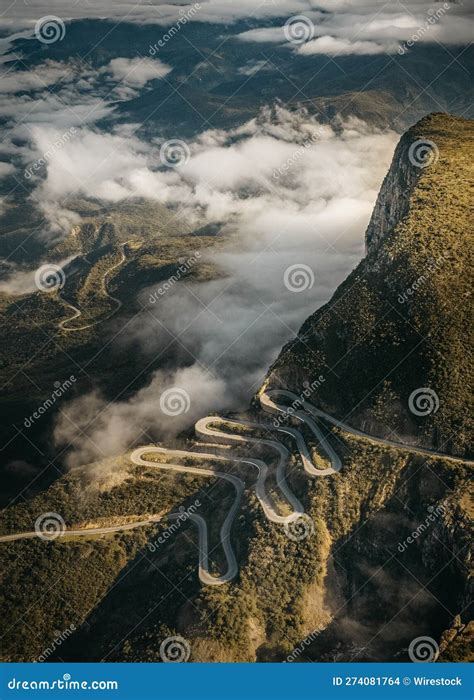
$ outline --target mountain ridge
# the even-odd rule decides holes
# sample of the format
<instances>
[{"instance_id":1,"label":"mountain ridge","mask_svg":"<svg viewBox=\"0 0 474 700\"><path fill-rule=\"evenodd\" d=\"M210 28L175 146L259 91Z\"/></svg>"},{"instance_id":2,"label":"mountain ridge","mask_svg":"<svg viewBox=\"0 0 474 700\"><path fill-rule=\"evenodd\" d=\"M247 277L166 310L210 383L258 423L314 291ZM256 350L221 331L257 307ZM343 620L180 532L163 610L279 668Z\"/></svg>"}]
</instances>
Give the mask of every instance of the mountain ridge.
<instances>
[{"instance_id":1,"label":"mountain ridge","mask_svg":"<svg viewBox=\"0 0 474 700\"><path fill-rule=\"evenodd\" d=\"M467 202L461 186L468 188L471 177L469 155L473 148L473 122L444 114L433 114L424 118L402 136L381 189L366 234L367 255L336 291L330 301L305 321L296 338L286 345L268 373L265 386L295 389L322 373L326 380L318 389L317 398L323 408L340 419L381 437L397 434L422 446L438 448L463 456L469 455L472 424L464 409L469 403L468 386L473 383L469 360L469 274L472 251ZM410 396L424 387L434 402L433 410L425 415L409 410ZM423 153L431 162L423 162Z\"/></svg>"},{"instance_id":2,"label":"mountain ridge","mask_svg":"<svg viewBox=\"0 0 474 700\"><path fill-rule=\"evenodd\" d=\"M35 538L2 543L7 594L1 614L9 624L36 600L38 584L58 583L34 613L35 635L25 626L10 624L3 654L9 660L33 660L56 629L76 629L52 658L68 661L158 661L162 640L179 634L189 647L191 661L261 662L270 661L407 661L409 644L421 634L439 640L440 660L470 660L472 580L469 576L472 511L469 464L439 455L420 454L353 433L317 413L313 415L339 462L334 474L311 474L288 426L277 437L289 454L285 474L290 490L304 507L306 530L290 537L281 524L267 520L252 472L234 463L232 473L244 482L240 509L230 533L238 567L232 580L218 586L200 586L196 558L196 533L187 522L158 548L165 521L114 534L62 537L46 544ZM435 137L442 169L425 168L412 182L405 217L370 242L367 257L338 289L331 301L307 320L298 338L287 345L266 378L266 390L291 383L297 393L309 390L309 403L326 407L329 415L343 414L340 396L358 389L349 373L359 372L359 381L377 380L375 359L398 368L402 352L412 360L421 341L410 334L402 338L402 329L426 320L432 325L435 346L455 311L449 340L459 342L465 330L465 309L459 308L458 295L467 288L452 272L466 262L465 241L455 234L463 230L466 204L452 188L466 166L458 151L465 149L472 124L435 114L409 132L409 139ZM3 510L1 526L8 532L29 531L38 513L58 512L68 526L142 517L147 513L183 512L198 494L211 543L209 573L218 574L225 564L218 534L235 498L226 486L204 472L156 477L154 461L138 465L127 455L72 470L36 497ZM395 314L392 307L422 260L443 253L444 266L430 271L437 278L424 298L429 280L419 284L410 315ZM390 385L359 420L371 435L381 431L403 406ZM275 467L275 452L260 435L270 428L267 420L257 424L256 455ZM187 433L180 438L200 467L212 467L213 455L196 452L196 441ZM231 460L249 463L249 442L239 430L241 448L226 453ZM339 365L333 381L323 367L324 354ZM317 463L322 438L308 442L308 454ZM411 436L438 443L430 421L427 435L420 429ZM445 211L443 219L431 224L432 202ZM362 352L343 364L349 341ZM413 376L429 377L427 366L414 364ZM452 412L457 408L449 394L436 387ZM388 223L397 207L378 208ZM234 421L216 418L227 431ZM89 481L93 472L110 483ZM387 308L379 306L387 293L392 304ZM324 382L303 383L324 373ZM460 359L453 355L454 369L461 371ZM298 422L299 429L308 437L307 427ZM399 374L399 383L412 375ZM253 410L252 421L263 417ZM434 303L436 312L425 318Z\"/></svg>"}]
</instances>

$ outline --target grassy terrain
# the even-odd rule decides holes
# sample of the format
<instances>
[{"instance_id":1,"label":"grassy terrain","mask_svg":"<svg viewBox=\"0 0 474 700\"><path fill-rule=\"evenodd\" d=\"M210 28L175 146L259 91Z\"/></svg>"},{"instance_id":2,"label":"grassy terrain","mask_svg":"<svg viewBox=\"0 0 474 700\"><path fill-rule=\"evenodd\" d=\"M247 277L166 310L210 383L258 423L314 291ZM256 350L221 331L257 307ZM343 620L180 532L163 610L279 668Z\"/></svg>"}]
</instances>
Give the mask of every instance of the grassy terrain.
<instances>
[{"instance_id":1,"label":"grassy terrain","mask_svg":"<svg viewBox=\"0 0 474 700\"><path fill-rule=\"evenodd\" d=\"M414 173L414 183L409 195L408 213L367 256L338 289L331 300L304 323L297 338L286 346L269 373L270 384L298 389L302 382L322 373L327 379L318 390L316 402L339 417L379 435L406 436L428 446L436 446L442 451L466 455L472 443L472 424L468 409L472 394L472 340L470 271L472 267L472 235L469 220L469 199L472 188L473 122L438 114L424 119L404 135L395 155L392 170ZM418 139L434 141L439 152L437 161L423 170L409 164L408 147ZM440 408L429 415L417 416L409 410L408 402L412 391L426 386L438 396ZM389 192L383 192L385 209L396 205Z\"/></svg>"},{"instance_id":2,"label":"grassy terrain","mask_svg":"<svg viewBox=\"0 0 474 700\"><path fill-rule=\"evenodd\" d=\"M84 223L72 229L70 235L52 251L50 260L60 260L73 253L79 256L65 267L65 285L61 292L38 292L16 296L0 293L0 384L2 388L0 441L3 451L3 468L18 457L18 440L22 441L22 460L32 464L39 471L47 466L52 453L49 436L60 402L48 411L27 430L27 440L17 432L24 429L24 421L51 396L57 384L74 374L76 381L63 400L67 400L94 388L113 398L126 386L130 394L145 384L152 372L170 360L171 349L152 361L142 359L146 370L142 373L138 359L120 346L121 332L130 318L149 313L150 308L159 316L159 305L150 305L148 295L139 297L146 288L159 289L172 278L174 284L183 281L204 282L219 276L221 272L205 260L206 250L220 245L223 239L212 235L195 235L181 230L170 212L163 213L163 206L132 203L98 211L98 205L90 202L76 202L76 208L85 218ZM3 495L6 501L22 487L19 470L7 473L0 471ZM64 301L69 302L81 311L81 316L67 323L66 328L77 328L90 323L96 324L77 332L68 332L59 325L74 314ZM126 260L108 275L107 271L121 259L123 249ZM44 471L48 478L56 477L58 471L54 468ZM116 314L117 305L109 295L121 300L122 306ZM182 263L190 260L188 268L182 273ZM38 487L43 483L39 478L34 485ZM55 468L61 470L61 459ZM114 352L114 363L109 361Z\"/></svg>"},{"instance_id":3,"label":"grassy terrain","mask_svg":"<svg viewBox=\"0 0 474 700\"><path fill-rule=\"evenodd\" d=\"M196 526L188 522L153 552L150 547L167 526L166 522L123 534L73 541L63 538L47 543L34 540L1 545L4 596L1 611L8 631L2 654L9 660L36 659L56 635L73 624L79 629L54 652L54 658L78 661L158 661L162 639L179 633L190 643L192 661L283 661L299 648L298 661L367 660L406 660L410 640L427 634L440 641L441 660L469 659L469 590L473 508L469 490L470 470L466 464L412 455L331 429L329 438L344 461L340 474L311 480L304 473L297 455L293 452L286 473L290 485L312 520L309 535L296 542L280 526L267 522L252 488L247 488L231 534L240 568L238 578L222 587L201 587L197 574ZM305 323L298 339L288 345L270 372L270 382L298 390L304 381L324 373L326 380L310 400L370 432L408 436L462 454L468 451L467 394L467 326L468 259L466 202L460 188L467 177L466 150L472 127L466 122L436 115L411 130L398 157L412 138L424 136L436 142L440 155L438 162L417 175L407 216L397 224L337 291L332 300ZM234 495L218 480L158 473L153 468L133 469L124 458L69 473L37 496L4 509L0 521L2 532L31 529L38 514L54 510L63 516L68 526L170 511L202 498L202 512L209 526L212 571L219 572L224 565L218 532ZM125 300L141 269L147 280L159 269L167 280L179 250L192 251L192 238L184 235L161 242L132 242L127 261L111 282L113 293ZM438 411L422 419L407 412L409 392L421 385L435 389L441 402ZM58 298L34 295L23 300L27 308L41 298L42 320L36 334L57 325ZM128 376L129 363L112 363L109 356L93 367L92 378L114 387L112 373ZM37 399L44 395L44 376L50 381L57 357L44 352L26 372L38 372ZM97 348L98 334L93 330L80 341L57 335L74 359ZM407 303L400 304L397 299L430 264L430 273ZM21 372L3 406L11 414L16 390L29 386ZM434 511L436 515L409 546L403 545ZM192 272L205 279L215 272L198 266ZM443 265L429 263L443 255ZM293 440L285 438L285 444L294 451ZM5 319L13 302L6 300ZM337 377L324 370L333 366Z\"/></svg>"},{"instance_id":4,"label":"grassy terrain","mask_svg":"<svg viewBox=\"0 0 474 700\"><path fill-rule=\"evenodd\" d=\"M469 501L466 497L469 468L439 459L425 460L334 431L330 436L344 460L343 472L333 477L309 480L293 455L286 477L313 520L309 536L297 542L287 537L282 527L266 521L252 488L247 489L231 533L240 568L239 576L232 583L217 588L201 587L197 577L197 533L192 523L185 523L163 544L157 545L158 538L168 526L166 522L127 533L71 541L64 537L49 543L35 540L2 545L4 596L2 614L10 629L4 649L5 657L14 660L36 658L54 637L54 630L65 630L73 623L78 630L56 650L54 658L72 660L158 661L161 640L178 633L188 640L194 661L284 661L311 634L297 660L330 660L339 654L350 660L355 641L366 642L406 605L402 632L390 637L390 626L362 657L377 660L398 658L412 637L428 631L437 638L453 623L446 611L466 622L462 603L467 591ZM29 502L5 510L0 524L3 532L30 529L39 512L59 511L69 525L114 521L147 513L168 512L201 500L199 511L209 524L212 569L216 574L225 568L218 531L234 497L231 489L216 479L158 473L152 468L131 468L124 459L75 470ZM426 517L432 507L444 504L439 516L416 543L400 555L397 547ZM21 621L21 610L34 609L34 631ZM433 601L417 611L425 585L430 589ZM394 578L400 590L407 590L407 599L391 594ZM38 597L38 586L48 589L48 595ZM361 634L362 620L370 620ZM458 655L463 644L457 639Z\"/></svg>"}]
</instances>

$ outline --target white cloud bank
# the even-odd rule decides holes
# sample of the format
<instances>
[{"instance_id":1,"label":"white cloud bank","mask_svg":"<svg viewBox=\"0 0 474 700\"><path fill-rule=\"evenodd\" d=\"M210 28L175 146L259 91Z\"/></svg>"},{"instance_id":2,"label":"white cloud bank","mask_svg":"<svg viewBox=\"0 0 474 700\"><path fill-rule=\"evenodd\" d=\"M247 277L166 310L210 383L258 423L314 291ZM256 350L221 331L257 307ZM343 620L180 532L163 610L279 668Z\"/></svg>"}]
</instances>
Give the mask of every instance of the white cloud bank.
<instances>
[{"instance_id":1,"label":"white cloud bank","mask_svg":"<svg viewBox=\"0 0 474 700\"><path fill-rule=\"evenodd\" d=\"M172 68L156 59L144 58L135 58L131 59L125 58L115 58L108 64L107 69L112 75L114 79L129 86L136 87L142 87L148 82L152 80L164 78L167 74L171 72Z\"/></svg>"},{"instance_id":2,"label":"white cloud bank","mask_svg":"<svg viewBox=\"0 0 474 700\"><path fill-rule=\"evenodd\" d=\"M359 55L372 55L384 53L395 53L398 49L398 44L385 45L369 41L351 41L348 39L339 39L329 36L324 36L308 42L299 47L298 53L302 55L326 55L330 56Z\"/></svg>"},{"instance_id":3,"label":"white cloud bank","mask_svg":"<svg viewBox=\"0 0 474 700\"><path fill-rule=\"evenodd\" d=\"M438 22L431 23L429 18L443 3L430 3L423 0L407 0L403 3L381 3L376 0L272 0L261 2L254 0L203 0L199 3L183 3L179 0L152 0L135 3L130 0L97 0L93 2L71 2L67 0L29 0L28 3L12 3L8 10L0 19L0 29L17 33L17 37L24 37L29 27L32 33L38 17L56 15L66 21L85 18L158 25L166 28L178 22L185 16L189 22L209 22L225 25L244 19L268 21L303 14L314 22L316 38L320 37L344 40L354 46L353 53L377 53L376 47L383 45L388 53L393 52L395 43L408 41L424 24L428 25L420 41L450 44L469 44L474 33L473 0L445 3L449 9ZM270 27L249 31L239 36L247 40L283 42L282 29ZM8 37L0 40L0 53L10 47ZM344 55L350 53L344 43ZM355 45L359 42L369 42L365 45ZM294 49L301 53L301 46Z\"/></svg>"},{"instance_id":4,"label":"white cloud bank","mask_svg":"<svg viewBox=\"0 0 474 700\"><path fill-rule=\"evenodd\" d=\"M206 131L190 145L191 159L178 169L157 169L157 154L147 154L139 141L127 140L118 154L114 136L85 133L48 167L48 178L41 186L42 197L54 197L76 189L99 192L110 202L129 195L151 197L167 203L196 224L217 223L232 235L226 248L206 257L226 274L206 284L181 280L154 304L147 302L153 289L143 292L142 301L149 309L116 331L121 345L140 347L146 362L170 351L175 360L191 366L168 373L156 372L148 386L129 399L109 405L95 393L70 404L56 427L56 441L72 445L71 465L126 450L134 440L148 440L150 435L168 439L207 412L245 406L278 351L311 312L324 303L362 255L364 231L398 137L392 132L378 134L359 121L348 120L339 134L302 111L296 115L278 107L232 131ZM171 386L184 389L190 394L191 410L177 417L164 415L159 406L160 395ZM315 281L305 292L295 293L284 286L285 269L303 263L310 267ZM95 173L79 185L63 166L72 156L82 175L92 168ZM87 440L74 426L75 422L91 439Z\"/></svg>"},{"instance_id":5,"label":"white cloud bank","mask_svg":"<svg viewBox=\"0 0 474 700\"><path fill-rule=\"evenodd\" d=\"M248 18L268 18L279 17L302 12L310 7L309 0L273 0L260 2L255 0L205 0L199 2L183 2L179 0L148 0L144 2L134 2L130 0L96 0L92 2L64 0L30 0L12 4L7 13L0 18L0 27L18 29L33 26L40 16L55 15L66 21L80 18L118 20L146 24L169 26L176 22L186 14L192 21L225 24Z\"/></svg>"},{"instance_id":6,"label":"white cloud bank","mask_svg":"<svg viewBox=\"0 0 474 700\"><path fill-rule=\"evenodd\" d=\"M243 32L238 35L239 40L262 43L269 42L284 45L302 55L326 54L330 56L359 55L372 55L380 53L395 54L403 43L413 41L417 42L466 45L471 42L474 31L474 22L472 14L474 7L472 0L462 4L450 2L430 4L425 2L388 3L382 6L377 2L353 0L349 2L328 2L322 0L309 4L303 15L306 19L300 26L302 31L306 33L306 40L301 43L292 43L285 34L284 25L258 28Z\"/></svg>"}]
</instances>

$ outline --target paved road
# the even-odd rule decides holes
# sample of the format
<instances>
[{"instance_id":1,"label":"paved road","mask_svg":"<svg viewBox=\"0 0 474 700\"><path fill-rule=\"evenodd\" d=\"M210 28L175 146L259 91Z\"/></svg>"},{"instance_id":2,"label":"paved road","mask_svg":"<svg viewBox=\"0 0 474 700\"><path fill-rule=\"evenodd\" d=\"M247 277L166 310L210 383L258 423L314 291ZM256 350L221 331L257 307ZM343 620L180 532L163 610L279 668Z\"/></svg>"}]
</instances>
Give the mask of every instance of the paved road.
<instances>
[{"instance_id":1,"label":"paved road","mask_svg":"<svg viewBox=\"0 0 474 700\"><path fill-rule=\"evenodd\" d=\"M220 472L214 469L185 466L178 464L165 464L147 460L143 458L144 454L157 454L177 457L183 459L191 457L195 459L200 458L207 461L212 460L231 461L212 454L196 453L187 451L173 450L152 446L138 448L132 453L131 459L135 464L160 469L197 475L224 479L233 485L235 492L235 497L232 505L222 525L220 535L228 567L226 573L218 577L212 576L209 571L208 552L208 536L206 520L197 514L188 514L189 518L199 526L199 579L206 585L221 585L233 579L238 572L238 567L230 538L231 526L238 511L245 484L240 478L225 472ZM175 519L183 516L183 513L173 513L168 516Z\"/></svg>"},{"instance_id":2,"label":"paved road","mask_svg":"<svg viewBox=\"0 0 474 700\"><path fill-rule=\"evenodd\" d=\"M254 438L236 434L225 433L208 426L216 424L243 427L254 429L267 429L265 425L245 421L229 420L214 416L209 416L199 420L195 426L196 435L201 438L210 439L215 443L226 444L232 443L265 445L278 452L279 460L276 471L269 467L264 461L257 459L225 458L230 462L240 462L257 468L258 476L255 488L257 497L267 518L273 522L283 524L291 522L304 514L304 508L300 502L293 493L286 482L285 473L286 466L289 459L289 452L283 444L277 441L266 439ZM293 511L290 516L282 516L277 513L266 491L266 485L267 475L275 473L277 486L291 506Z\"/></svg>"},{"instance_id":3,"label":"paved road","mask_svg":"<svg viewBox=\"0 0 474 700\"><path fill-rule=\"evenodd\" d=\"M107 278L114 270L122 265L126 261L126 257L124 249L128 242L128 241L121 245L121 258L118 263L114 263L104 274L102 278L102 288L104 295L111 299L115 303L115 307L110 314L105 317L79 327L67 327L66 324L68 324L82 315L82 312L72 304L61 297L62 301L74 311L73 315L63 320L58 324L60 328L66 332L73 332L85 330L111 318L121 307L122 303L119 299L114 297L108 292L106 282Z\"/></svg>"},{"instance_id":4,"label":"paved road","mask_svg":"<svg viewBox=\"0 0 474 700\"><path fill-rule=\"evenodd\" d=\"M190 459L231 464L241 464L255 468L257 472L255 491L266 517L272 522L287 525L304 515L304 508L288 486L285 475L290 453L282 443L276 440L223 432L216 426L239 427L278 432L292 436L298 448L305 472L312 477L334 476L341 468L341 460L316 423L314 418L323 419L350 434L356 435L375 443L420 454L473 464L473 460L467 460L431 450L372 436L350 426L322 411L292 392L276 389L263 392L260 397L261 408L267 413L281 415L291 415L304 424L311 431L331 462L329 467L321 470L314 464L303 434L295 427L279 426L208 416L199 420L195 427L197 437L213 443L204 445L208 452L175 450L150 445L136 449L130 457L134 464L165 470L223 479L232 484L235 492L234 501L221 527L220 536L227 564L227 572L217 577L209 572L209 551L207 523L201 515L188 513L187 517L198 526L199 534L199 578L204 585L221 585L233 579L238 574L238 566L231 542L231 528L238 511L245 484L241 478L227 472L175 463L165 464L144 459L144 455L159 454L182 460ZM222 454L222 445L257 444L276 450L280 458L275 470L262 460ZM152 516L146 520L110 527L67 531L67 535L86 536L131 529L158 521L160 516ZM268 475L274 474L278 488L292 509L290 514L284 516L278 513L272 500L265 489ZM1 542L37 537L36 532L25 532L0 537ZM291 412L289 406L278 403L278 398L289 400L293 403ZM183 513L172 513L168 516L172 519L182 518Z\"/></svg>"},{"instance_id":5,"label":"paved road","mask_svg":"<svg viewBox=\"0 0 474 700\"><path fill-rule=\"evenodd\" d=\"M144 520L113 526L98 528L88 528L71 530L69 529L64 530L60 536L85 536L112 533L134 529L152 523L158 522L161 520L161 516L151 516ZM6 542L24 539L32 539L39 536L36 530L22 533L0 536L0 542Z\"/></svg>"},{"instance_id":6,"label":"paved road","mask_svg":"<svg viewBox=\"0 0 474 700\"><path fill-rule=\"evenodd\" d=\"M340 428L350 434L362 437L374 443L396 448L418 454L443 458L452 461L470 464L474 464L474 460L458 457L426 448L422 448L406 443L402 443L373 436L355 428L337 419L317 408L292 392L285 390L276 389L261 393L260 402L263 409L271 413L288 414L288 406L277 403L272 399L279 396L290 400L294 405L301 406L305 409L306 413L295 410L293 415L299 419L307 422L307 415L308 413L315 417L322 418L326 421Z\"/></svg>"},{"instance_id":7,"label":"paved road","mask_svg":"<svg viewBox=\"0 0 474 700\"><path fill-rule=\"evenodd\" d=\"M268 520L275 523L286 525L304 516L304 508L286 483L285 472L290 453L280 441L263 438L255 438L223 432L214 426L219 425L233 426L264 430L274 430L273 426L259 423L221 418L217 416L208 416L198 420L195 426L196 437L213 441L205 446L213 452L183 451L151 446L139 448L133 452L131 459L135 464L174 471L222 478L232 482L237 495L221 529L221 541L227 561L227 572L218 578L210 574L208 567L208 548L207 525L204 519L196 514L188 516L198 525L200 538L199 575L201 582L207 585L220 585L233 579L238 574L238 568L230 537L232 524L238 511L241 498L245 485L243 480L226 472L222 472L212 469L185 466L178 464L160 464L143 459L143 455L155 453L183 459L189 458L233 464L241 464L257 468L257 480L255 486L256 495ZM280 428L280 432L291 434L296 440L303 462L305 470L311 476L324 476L337 473L341 467L340 459L311 419L305 416L304 421L321 442L321 446L331 460L331 468L319 469L311 462L311 456L303 435L296 429ZM274 470L262 460L255 458L244 458L233 455L223 456L219 450L219 445L227 445L236 443L264 445L278 452L279 458L277 468ZM279 489L292 508L291 514L284 516L277 513L274 505L266 490L267 477L274 472ZM170 517L177 518L183 514L173 513Z\"/></svg>"},{"instance_id":8,"label":"paved road","mask_svg":"<svg viewBox=\"0 0 474 700\"><path fill-rule=\"evenodd\" d=\"M158 469L224 479L233 485L235 493L234 501L221 527L220 537L227 564L227 571L219 577L209 573L209 548L207 523L203 517L195 513L186 516L197 525L199 532L199 578L204 585L221 585L233 579L238 574L238 567L231 541L231 528L238 511L245 484L241 478L227 472L209 468L194 467L176 463L165 464L147 460L143 456L154 454L175 458L182 461L188 458L231 465L237 463L257 469L257 480L255 484L255 493L269 522L286 525L304 516L304 508L286 482L285 471L290 455L289 450L279 441L270 439L231 434L218 429L219 425L243 427L251 429L273 430L273 426L252 422L208 416L196 422L195 430L197 436L213 443L205 445L207 452L172 450L151 445L138 448L131 454L131 460L134 464ZM290 432L296 440L306 472L312 476L322 476L335 473L340 469L340 459L322 437L322 445L332 462L332 467L325 470L318 469L312 464L310 454L303 436L298 430L282 428L280 432ZM221 454L223 445L248 444L262 445L276 451L279 457L278 464L275 469L260 459ZM270 474L275 476L277 486L293 511L288 515L280 515L266 489L267 479ZM90 536L130 529L158 521L158 517L154 516L142 521L115 527L67 531L68 535ZM31 538L37 536L35 532L27 532L0 537L0 542ZM319 438L319 431L312 420L307 419L308 425ZM170 513L169 518L174 519L182 517L183 513Z\"/></svg>"}]
</instances>

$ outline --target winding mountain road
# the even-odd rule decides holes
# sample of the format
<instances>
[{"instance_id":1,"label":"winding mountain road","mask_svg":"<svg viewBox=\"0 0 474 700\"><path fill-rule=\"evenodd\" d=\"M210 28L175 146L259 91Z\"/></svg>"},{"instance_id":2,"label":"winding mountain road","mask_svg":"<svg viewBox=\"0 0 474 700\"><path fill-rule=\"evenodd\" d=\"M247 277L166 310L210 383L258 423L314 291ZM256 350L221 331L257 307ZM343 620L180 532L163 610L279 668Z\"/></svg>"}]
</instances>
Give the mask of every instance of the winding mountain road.
<instances>
[{"instance_id":1,"label":"winding mountain road","mask_svg":"<svg viewBox=\"0 0 474 700\"><path fill-rule=\"evenodd\" d=\"M304 514L304 508L288 486L285 476L285 471L290 455L289 451L282 443L275 440L256 438L241 435L225 433L208 427L212 424L220 424L255 429L269 429L260 423L226 419L213 416L209 416L199 420L195 426L195 431L198 438L211 439L214 443L227 444L255 444L269 447L278 452L279 460L276 470L271 469L264 461L257 459L226 458L227 461L244 463L256 467L258 471L258 478L255 486L257 497L261 504L267 518L272 522L283 524L293 521ZM268 474L273 472L279 489L294 510L290 516L279 516L266 493L266 482Z\"/></svg>"},{"instance_id":2,"label":"winding mountain road","mask_svg":"<svg viewBox=\"0 0 474 700\"><path fill-rule=\"evenodd\" d=\"M257 469L257 480L255 484L255 493L267 519L274 523L288 525L304 516L304 508L286 482L285 472L290 456L289 450L280 441L243 435L230 434L216 428L215 425L270 431L276 430L273 426L261 423L222 418L217 416L207 416L197 421L195 428L196 436L213 442L208 446L213 452L182 451L152 446L138 448L132 453L131 460L138 465L205 476L211 476L225 479L233 483L236 493L232 506L221 528L221 542L227 561L227 572L221 576L216 577L210 574L208 566L208 553L209 549L207 527L205 520L196 514L189 515L189 519L196 523L199 529L200 554L199 559L199 578L205 585L220 585L233 579L237 574L238 568L230 537L232 524L238 511L245 484L243 480L226 472L211 469L185 466L173 463L159 463L144 459L144 455L156 454L184 459L202 460L249 466ZM310 476L325 476L337 473L342 467L340 459L314 422L309 417L301 415L332 463L330 468L318 469L311 460L310 452L303 435L298 430L290 428L277 428L280 432L289 434L295 438L305 470ZM275 470L261 459L219 454L219 445L252 444L268 447L278 453L279 459ZM293 510L289 515L280 515L266 490L267 479L270 474L275 476L277 487ZM177 519L181 514L174 513L169 516Z\"/></svg>"},{"instance_id":3,"label":"winding mountain road","mask_svg":"<svg viewBox=\"0 0 474 700\"><path fill-rule=\"evenodd\" d=\"M260 402L263 409L269 413L284 414L288 414L288 406L277 404L272 397L280 396L291 400L294 405L302 406L307 413L296 410L290 414L294 417L308 423L307 412L316 418L320 418L350 434L366 439L374 443L422 455L437 457L452 461L474 465L474 461L466 458L458 457L426 448L421 448L408 443L403 443L374 436L353 427L335 418L314 406L292 392L285 390L276 389L261 393ZM331 447L326 444L325 451ZM317 427L315 425L317 431L324 438Z\"/></svg>"},{"instance_id":4,"label":"winding mountain road","mask_svg":"<svg viewBox=\"0 0 474 700\"><path fill-rule=\"evenodd\" d=\"M322 477L336 475L343 468L340 458L317 424L315 419L322 419L350 434L362 437L374 443L415 453L472 464L474 460L468 460L427 449L372 436L350 426L315 407L300 396L283 389L264 390L260 396L261 407L266 413L293 418L305 424L329 459L330 467L319 469L314 463L304 436L297 428L278 424L274 425L212 416L207 416L198 420L195 426L196 437L206 441L202 446L208 451L192 451L171 449L149 445L135 449L129 458L135 465L157 469L222 479L232 484L235 494L232 504L220 529L220 538L228 569L218 577L209 572L209 545L208 528L205 518L195 513L188 513L186 517L196 524L199 534L199 579L205 585L222 585L232 580L238 574L238 566L231 542L231 528L238 511L245 486L244 480L236 475L209 467L209 463L238 464L257 469L255 493L265 515L269 521L287 527L305 515L303 506L287 484L285 471L291 454L284 444L275 439L224 432L221 427L277 432L289 435L294 439L306 474L311 477ZM222 454L224 447L254 445L264 446L278 453L278 463L276 468L257 458L243 457L230 453ZM68 535L85 536L131 529L161 520L159 516L152 516L145 520L110 527L67 531ZM267 479L274 476L277 488L291 511L288 515L279 514L277 505L267 492ZM36 531L0 536L0 543L36 537ZM207 462L207 467L186 466L177 462L190 459ZM145 458L154 454L177 460L170 463L155 461ZM167 516L171 519L182 518L183 513L172 513ZM291 406L279 403L278 398L291 401Z\"/></svg>"},{"instance_id":5,"label":"winding mountain road","mask_svg":"<svg viewBox=\"0 0 474 700\"><path fill-rule=\"evenodd\" d=\"M199 577L202 583L209 585L220 585L233 579L239 570L230 539L231 527L238 510L245 485L239 477L212 469L184 466L177 464L160 463L144 459L142 455L158 454L181 458L197 457L207 461L212 460L231 461L212 454L175 450L170 450L153 446L147 446L135 450L131 456L132 462L137 465L201 476L216 477L223 479L233 485L235 492L235 497L232 505L222 525L220 533L222 543L228 566L226 573L218 577L214 577L209 573L208 550L208 537L207 524L203 517L196 514L188 514L188 518L197 524L199 529ZM180 517L183 513L172 513L168 516L173 519Z\"/></svg>"},{"instance_id":6,"label":"winding mountain road","mask_svg":"<svg viewBox=\"0 0 474 700\"><path fill-rule=\"evenodd\" d=\"M73 332L85 330L111 318L121 307L123 303L117 298L112 296L107 289L107 278L114 270L123 265L126 260L125 247L128 242L121 244L121 259L116 263L107 269L102 278L102 288L103 294L115 303L115 308L105 317L79 327L67 327L66 324L68 324L82 315L82 312L76 307L62 297L60 297L63 302L73 310L73 315L59 322L58 327L67 332Z\"/></svg>"}]
</instances>

